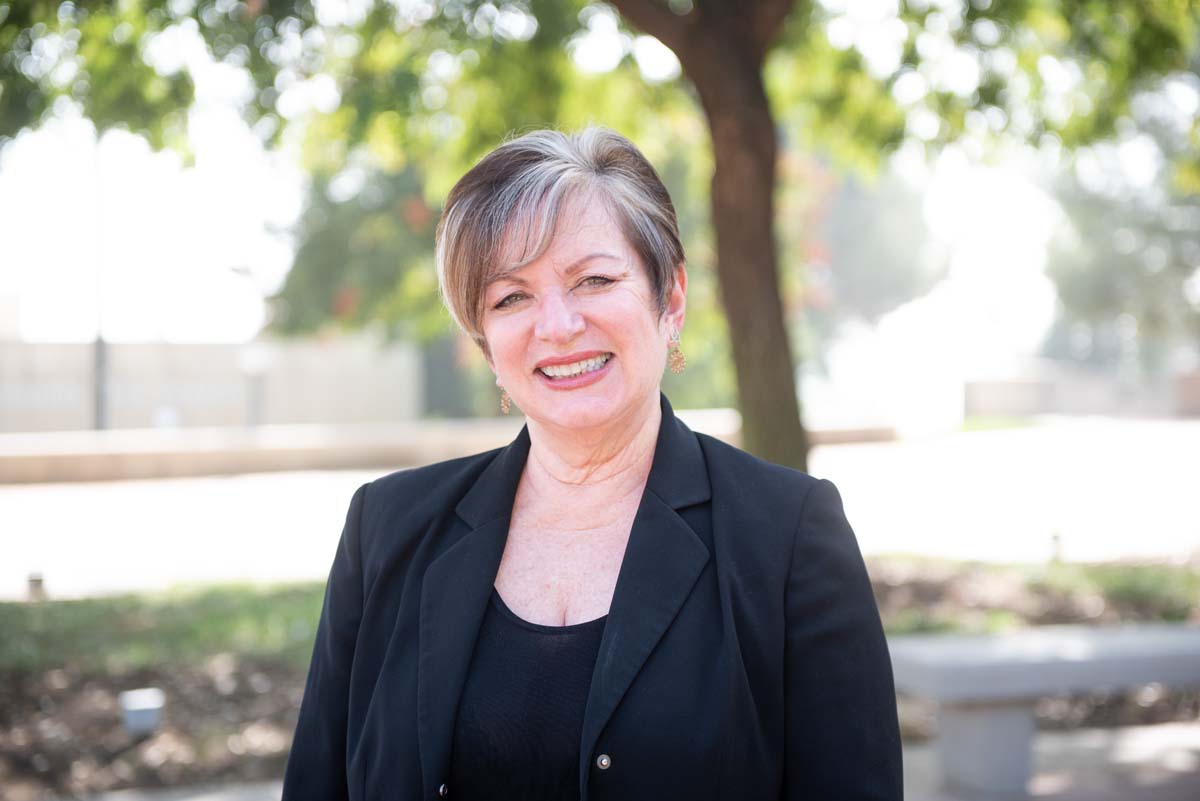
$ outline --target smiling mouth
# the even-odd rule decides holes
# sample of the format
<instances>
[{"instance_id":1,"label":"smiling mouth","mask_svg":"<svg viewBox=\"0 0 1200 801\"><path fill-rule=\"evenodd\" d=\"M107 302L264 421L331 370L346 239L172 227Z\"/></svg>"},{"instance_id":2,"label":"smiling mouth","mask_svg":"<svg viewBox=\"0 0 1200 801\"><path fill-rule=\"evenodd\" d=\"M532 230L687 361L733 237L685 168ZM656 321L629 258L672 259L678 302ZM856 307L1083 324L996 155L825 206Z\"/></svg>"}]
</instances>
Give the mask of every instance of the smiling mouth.
<instances>
[{"instance_id":1,"label":"smiling mouth","mask_svg":"<svg viewBox=\"0 0 1200 801\"><path fill-rule=\"evenodd\" d=\"M570 364L547 366L536 369L551 380L574 377L599 370L612 358L611 352L602 355Z\"/></svg>"}]
</instances>

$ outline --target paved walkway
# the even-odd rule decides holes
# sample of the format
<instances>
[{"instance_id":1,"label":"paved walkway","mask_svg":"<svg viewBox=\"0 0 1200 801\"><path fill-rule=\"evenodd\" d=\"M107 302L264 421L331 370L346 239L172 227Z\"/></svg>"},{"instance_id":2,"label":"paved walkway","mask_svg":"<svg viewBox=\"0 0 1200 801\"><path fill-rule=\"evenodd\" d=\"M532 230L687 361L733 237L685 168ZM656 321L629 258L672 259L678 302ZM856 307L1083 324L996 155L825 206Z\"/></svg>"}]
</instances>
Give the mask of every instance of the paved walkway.
<instances>
[{"instance_id":1,"label":"paved walkway","mask_svg":"<svg viewBox=\"0 0 1200 801\"><path fill-rule=\"evenodd\" d=\"M1200 722L1195 723L1040 733L1035 740L1035 774L1030 786L1030 798L1048 801L1197 801L1200 797ZM938 789L936 756L930 744L905 748L905 796L908 801L970 801L961 796Z\"/></svg>"},{"instance_id":2,"label":"paved walkway","mask_svg":"<svg viewBox=\"0 0 1200 801\"><path fill-rule=\"evenodd\" d=\"M1110 729L1093 729L1067 733L1042 733L1035 742L1036 775L1032 783L1030 798L1040 801L1196 801L1200 796L1200 723ZM162 791L125 791L96 796L90 801L279 801L280 782ZM968 801L937 789L936 758L930 745L911 745L905 749L905 796L908 801Z\"/></svg>"},{"instance_id":3,"label":"paved walkway","mask_svg":"<svg viewBox=\"0 0 1200 801\"><path fill-rule=\"evenodd\" d=\"M1194 486L1200 443L1200 420L1145 421L1104 418L1063 418L1026 428L942 435L900 442L827 445L814 450L810 470L837 483L864 553L903 553L986 561L1044 561L1057 549L1066 560L1105 560L1130 557L1200 559L1200 504ZM51 597L168 586L183 581L318 579L326 576L349 500L356 486L388 471L374 469L253 474L219 477L0 486L0 599L22 597L29 573L41 572Z\"/></svg>"},{"instance_id":4,"label":"paved walkway","mask_svg":"<svg viewBox=\"0 0 1200 801\"><path fill-rule=\"evenodd\" d=\"M281 782L275 781L262 783L205 786L167 790L123 790L89 797L86 801L279 801L281 793Z\"/></svg>"}]
</instances>

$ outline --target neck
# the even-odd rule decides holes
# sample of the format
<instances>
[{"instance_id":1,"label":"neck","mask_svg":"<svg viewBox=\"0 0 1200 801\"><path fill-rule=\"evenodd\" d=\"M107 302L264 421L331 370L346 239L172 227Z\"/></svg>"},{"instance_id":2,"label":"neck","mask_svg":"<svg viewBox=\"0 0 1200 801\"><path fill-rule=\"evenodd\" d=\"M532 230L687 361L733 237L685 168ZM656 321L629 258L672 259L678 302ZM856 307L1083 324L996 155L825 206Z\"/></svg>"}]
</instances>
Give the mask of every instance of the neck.
<instances>
[{"instance_id":1,"label":"neck","mask_svg":"<svg viewBox=\"0 0 1200 801\"><path fill-rule=\"evenodd\" d=\"M624 496L635 491L640 493L650 472L662 416L658 394L654 393L647 404L612 422L602 429L575 430L544 426L533 420L527 421L530 439L530 449L524 477L529 483L531 489L548 490L557 494L601 490L610 498Z\"/></svg>"}]
</instances>

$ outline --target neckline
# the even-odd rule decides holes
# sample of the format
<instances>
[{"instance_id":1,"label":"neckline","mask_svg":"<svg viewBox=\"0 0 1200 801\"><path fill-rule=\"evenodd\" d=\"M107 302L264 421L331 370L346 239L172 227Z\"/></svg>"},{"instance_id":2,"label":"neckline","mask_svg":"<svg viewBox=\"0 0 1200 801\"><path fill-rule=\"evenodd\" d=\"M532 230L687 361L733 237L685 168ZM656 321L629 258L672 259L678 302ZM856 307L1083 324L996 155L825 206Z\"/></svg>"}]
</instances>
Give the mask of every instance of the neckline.
<instances>
[{"instance_id":1,"label":"neckline","mask_svg":"<svg viewBox=\"0 0 1200 801\"><path fill-rule=\"evenodd\" d=\"M515 624L523 628L540 633L549 634L557 634L572 633L595 628L602 628L609 614L587 621L559 626L535 623L524 619L520 617L508 607L493 585L491 596L492 605L506 618Z\"/></svg>"}]
</instances>

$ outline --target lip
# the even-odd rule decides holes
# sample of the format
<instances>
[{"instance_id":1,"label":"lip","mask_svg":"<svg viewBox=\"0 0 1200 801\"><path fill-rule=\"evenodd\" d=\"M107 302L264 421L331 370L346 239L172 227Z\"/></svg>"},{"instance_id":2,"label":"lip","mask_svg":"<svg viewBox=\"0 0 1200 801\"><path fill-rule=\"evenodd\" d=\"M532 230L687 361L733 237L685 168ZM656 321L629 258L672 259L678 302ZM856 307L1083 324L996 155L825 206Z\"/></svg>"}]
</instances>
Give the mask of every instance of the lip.
<instances>
[{"instance_id":1,"label":"lip","mask_svg":"<svg viewBox=\"0 0 1200 801\"><path fill-rule=\"evenodd\" d=\"M600 350L591 350L574 353L561 357L555 357L542 360L535 365L535 370L548 366L555 366L569 364L604 355L610 352Z\"/></svg>"}]
</instances>

